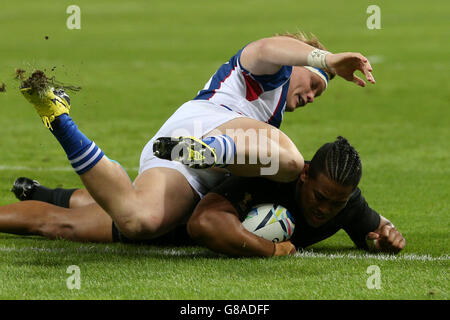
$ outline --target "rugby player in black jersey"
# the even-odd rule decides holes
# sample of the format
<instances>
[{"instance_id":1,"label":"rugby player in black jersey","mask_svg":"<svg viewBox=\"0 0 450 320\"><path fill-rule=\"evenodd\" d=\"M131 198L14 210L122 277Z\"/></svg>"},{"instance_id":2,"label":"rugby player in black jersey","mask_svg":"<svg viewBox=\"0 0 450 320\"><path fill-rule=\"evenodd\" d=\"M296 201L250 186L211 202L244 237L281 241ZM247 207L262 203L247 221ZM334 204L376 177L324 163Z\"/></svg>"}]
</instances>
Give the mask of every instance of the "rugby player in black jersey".
<instances>
[{"instance_id":1,"label":"rugby player in black jersey","mask_svg":"<svg viewBox=\"0 0 450 320\"><path fill-rule=\"evenodd\" d=\"M341 229L345 230L359 249L397 253L404 248L406 242L402 235L391 222L369 207L358 186L362 172L361 162L357 151L341 136L334 142L323 145L316 153L311 161L306 163L298 180L290 183L280 183L261 178L250 178L234 177L230 178L207 194L198 204L187 225L190 236L198 242L215 251L231 255L248 256L277 256L295 253L296 248L304 248L331 236ZM275 203L286 207L295 218L295 231L290 241L275 243L256 236L244 228L241 223L252 207L264 203Z\"/></svg>"},{"instance_id":2,"label":"rugby player in black jersey","mask_svg":"<svg viewBox=\"0 0 450 320\"><path fill-rule=\"evenodd\" d=\"M186 225L181 225L170 232L157 238L139 242L154 245L190 245L198 243L220 253L241 256L278 256L292 254L299 248L304 248L332 236L341 228L347 232L357 247L368 250L396 253L405 247L405 240L399 231L386 219L370 208L357 187L362 173L361 163L358 154L345 138L340 137L334 142L323 145L316 153L311 161L306 163L298 180L288 183L275 182L262 178L231 177L209 192L198 204ZM99 213L87 216L81 212L92 200L83 189L49 189L28 178L18 178L12 190L20 200L36 200L40 201L24 201L19 204L0 207L0 232L44 236L50 239L60 238L84 242L112 242L137 243L121 234L108 215ZM294 215L296 228L291 240L274 244L249 232L243 228L241 223L252 206L263 203L275 203L283 205ZM52 205L50 215L46 207L48 203L60 207L58 213Z\"/></svg>"}]
</instances>

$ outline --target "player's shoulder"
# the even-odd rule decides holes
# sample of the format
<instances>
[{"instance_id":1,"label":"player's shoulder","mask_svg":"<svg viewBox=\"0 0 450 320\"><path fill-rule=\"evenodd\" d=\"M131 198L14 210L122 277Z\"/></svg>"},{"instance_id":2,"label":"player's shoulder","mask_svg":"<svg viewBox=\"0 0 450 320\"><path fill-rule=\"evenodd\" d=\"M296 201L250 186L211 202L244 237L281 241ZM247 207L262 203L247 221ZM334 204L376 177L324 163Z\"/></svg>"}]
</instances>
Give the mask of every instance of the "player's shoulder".
<instances>
[{"instance_id":1,"label":"player's shoulder","mask_svg":"<svg viewBox=\"0 0 450 320\"><path fill-rule=\"evenodd\" d=\"M362 197L362 193L359 187L356 187L354 191L352 193L350 197L350 200L357 200L361 198Z\"/></svg>"},{"instance_id":2,"label":"player's shoulder","mask_svg":"<svg viewBox=\"0 0 450 320\"><path fill-rule=\"evenodd\" d=\"M231 192L258 191L263 190L270 187L275 185L276 183L270 180L264 178L258 177L244 177L231 175L226 178L218 185L211 190L211 192L222 194L226 192Z\"/></svg>"},{"instance_id":3,"label":"player's shoulder","mask_svg":"<svg viewBox=\"0 0 450 320\"><path fill-rule=\"evenodd\" d=\"M342 210L340 214L341 216L345 216L348 218L354 218L360 216L360 214L364 213L368 205L364 198L360 189L356 188L351 195L346 205Z\"/></svg>"},{"instance_id":4,"label":"player's shoulder","mask_svg":"<svg viewBox=\"0 0 450 320\"><path fill-rule=\"evenodd\" d=\"M218 194L228 200L235 208L239 214L240 218L244 218L247 213L254 205L269 201L270 198L274 196L273 190L276 190L274 182L264 178L256 177L251 178L234 176L229 176L221 183L209 191Z\"/></svg>"},{"instance_id":5,"label":"player's shoulder","mask_svg":"<svg viewBox=\"0 0 450 320\"><path fill-rule=\"evenodd\" d=\"M352 209L360 204L362 199L363 199L361 191L357 186L354 191L352 193L345 207L344 206L344 210Z\"/></svg>"},{"instance_id":6,"label":"player's shoulder","mask_svg":"<svg viewBox=\"0 0 450 320\"><path fill-rule=\"evenodd\" d=\"M268 199L276 199L281 196L281 194L285 193L284 189L288 187L288 185L270 180L266 178L258 177L242 177L231 175L214 188L209 191L215 193L216 193L228 199L232 202L242 198L251 198L253 202L264 201Z\"/></svg>"}]
</instances>

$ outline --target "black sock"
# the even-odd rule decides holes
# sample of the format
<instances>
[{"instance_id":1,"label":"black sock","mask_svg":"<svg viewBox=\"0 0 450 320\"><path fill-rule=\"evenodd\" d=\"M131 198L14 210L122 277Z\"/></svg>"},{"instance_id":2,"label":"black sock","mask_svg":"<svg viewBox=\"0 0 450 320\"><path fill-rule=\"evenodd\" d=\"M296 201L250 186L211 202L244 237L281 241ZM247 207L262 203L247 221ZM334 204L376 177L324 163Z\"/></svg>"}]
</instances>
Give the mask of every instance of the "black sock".
<instances>
[{"instance_id":1,"label":"black sock","mask_svg":"<svg viewBox=\"0 0 450 320\"><path fill-rule=\"evenodd\" d=\"M70 204L70 199L72 195L77 189L67 189L59 188L51 189L41 185L37 186L31 196L31 200L36 200L45 202L53 204L60 207L69 208Z\"/></svg>"}]
</instances>

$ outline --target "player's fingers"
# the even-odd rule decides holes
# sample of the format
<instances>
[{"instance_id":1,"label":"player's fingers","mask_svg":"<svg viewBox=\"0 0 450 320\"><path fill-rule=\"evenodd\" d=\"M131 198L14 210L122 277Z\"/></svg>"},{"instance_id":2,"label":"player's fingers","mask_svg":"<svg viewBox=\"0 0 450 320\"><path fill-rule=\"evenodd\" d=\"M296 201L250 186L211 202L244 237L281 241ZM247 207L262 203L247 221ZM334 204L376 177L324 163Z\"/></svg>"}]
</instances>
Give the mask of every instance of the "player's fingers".
<instances>
[{"instance_id":1,"label":"player's fingers","mask_svg":"<svg viewBox=\"0 0 450 320\"><path fill-rule=\"evenodd\" d=\"M389 237L390 231L393 227L389 225L384 225L386 226L383 226L380 233L381 237L388 239L387 238Z\"/></svg>"},{"instance_id":2,"label":"player's fingers","mask_svg":"<svg viewBox=\"0 0 450 320\"><path fill-rule=\"evenodd\" d=\"M400 244L403 239L403 238L399 233L394 239L392 242L392 247L393 247L400 250L401 248L400 249Z\"/></svg>"},{"instance_id":3,"label":"player's fingers","mask_svg":"<svg viewBox=\"0 0 450 320\"><path fill-rule=\"evenodd\" d=\"M382 249L384 246L383 242L381 238L374 240L373 241L375 248L377 251L382 250Z\"/></svg>"},{"instance_id":4,"label":"player's fingers","mask_svg":"<svg viewBox=\"0 0 450 320\"><path fill-rule=\"evenodd\" d=\"M283 241L285 242L281 242L275 243L275 249L274 256L283 256L293 254L296 252L295 246L289 241Z\"/></svg>"},{"instance_id":5,"label":"player's fingers","mask_svg":"<svg viewBox=\"0 0 450 320\"><path fill-rule=\"evenodd\" d=\"M358 85L362 87L365 87L366 84L364 80L363 80L359 77L355 75L353 75L353 77L352 82L353 82Z\"/></svg>"},{"instance_id":6,"label":"player's fingers","mask_svg":"<svg viewBox=\"0 0 450 320\"><path fill-rule=\"evenodd\" d=\"M373 232L369 232L366 237L368 241L369 240L374 240L379 238L379 235L377 233Z\"/></svg>"},{"instance_id":7,"label":"player's fingers","mask_svg":"<svg viewBox=\"0 0 450 320\"><path fill-rule=\"evenodd\" d=\"M294 245L292 245L291 252L290 250L289 255L292 255L296 253L296 249Z\"/></svg>"},{"instance_id":8,"label":"player's fingers","mask_svg":"<svg viewBox=\"0 0 450 320\"><path fill-rule=\"evenodd\" d=\"M367 70L367 71L371 73L373 70L373 69L368 59L365 64L364 64Z\"/></svg>"},{"instance_id":9,"label":"player's fingers","mask_svg":"<svg viewBox=\"0 0 450 320\"><path fill-rule=\"evenodd\" d=\"M389 231L388 242L393 244L398 237L401 236L399 232L395 228L391 228Z\"/></svg>"},{"instance_id":10,"label":"player's fingers","mask_svg":"<svg viewBox=\"0 0 450 320\"><path fill-rule=\"evenodd\" d=\"M375 80L372 74L367 68L363 68L362 72L363 72L367 80L373 84L375 83Z\"/></svg>"},{"instance_id":11,"label":"player's fingers","mask_svg":"<svg viewBox=\"0 0 450 320\"><path fill-rule=\"evenodd\" d=\"M363 69L363 72L367 80L373 84L375 84L375 82L376 82L374 77L371 72L366 69Z\"/></svg>"},{"instance_id":12,"label":"player's fingers","mask_svg":"<svg viewBox=\"0 0 450 320\"><path fill-rule=\"evenodd\" d=\"M389 246L389 245L385 238L380 237L379 239L375 240L376 242L376 248L379 249L383 250L384 252Z\"/></svg>"},{"instance_id":13,"label":"player's fingers","mask_svg":"<svg viewBox=\"0 0 450 320\"><path fill-rule=\"evenodd\" d=\"M404 249L405 245L406 247L406 242L405 238L402 237L402 238L399 244L399 248L400 250Z\"/></svg>"},{"instance_id":14,"label":"player's fingers","mask_svg":"<svg viewBox=\"0 0 450 320\"><path fill-rule=\"evenodd\" d=\"M371 72L373 71L373 69L369 61L366 57L359 53L356 53L355 56L359 61L359 65L358 70L360 70L365 76L368 81L372 83L375 83L375 80Z\"/></svg>"}]
</instances>

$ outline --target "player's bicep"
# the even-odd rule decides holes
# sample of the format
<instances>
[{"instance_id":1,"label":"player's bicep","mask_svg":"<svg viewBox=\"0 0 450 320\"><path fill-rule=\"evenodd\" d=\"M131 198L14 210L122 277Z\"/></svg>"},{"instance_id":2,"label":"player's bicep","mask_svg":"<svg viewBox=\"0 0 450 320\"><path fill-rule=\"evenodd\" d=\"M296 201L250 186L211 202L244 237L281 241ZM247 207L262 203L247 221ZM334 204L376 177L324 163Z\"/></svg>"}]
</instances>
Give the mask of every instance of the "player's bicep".
<instances>
[{"instance_id":1,"label":"player's bicep","mask_svg":"<svg viewBox=\"0 0 450 320\"><path fill-rule=\"evenodd\" d=\"M223 196L214 192L210 192L202 198L203 199L199 202L194 211L193 216L203 214L210 212L217 213L215 212L230 213L234 215L238 217L238 212L230 200Z\"/></svg>"},{"instance_id":2,"label":"player's bicep","mask_svg":"<svg viewBox=\"0 0 450 320\"><path fill-rule=\"evenodd\" d=\"M270 45L266 39L262 39L251 43L246 46L243 50L240 57L240 63L242 68L255 75L267 75L276 74L283 66L275 64L269 62L268 55L268 46Z\"/></svg>"}]
</instances>

